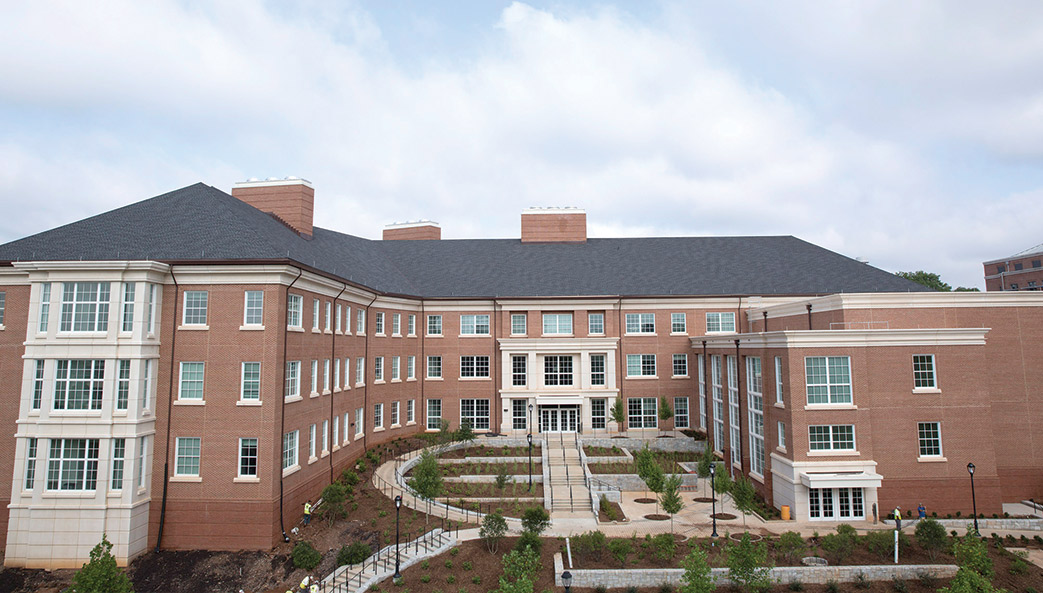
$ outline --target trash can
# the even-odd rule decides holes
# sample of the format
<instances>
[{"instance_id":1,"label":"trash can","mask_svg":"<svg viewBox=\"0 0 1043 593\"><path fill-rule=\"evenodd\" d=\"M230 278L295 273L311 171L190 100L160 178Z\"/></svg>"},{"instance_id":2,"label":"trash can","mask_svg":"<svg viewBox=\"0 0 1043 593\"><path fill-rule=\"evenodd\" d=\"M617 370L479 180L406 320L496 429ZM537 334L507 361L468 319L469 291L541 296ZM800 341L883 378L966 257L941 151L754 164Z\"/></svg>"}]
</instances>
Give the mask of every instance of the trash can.
<instances>
[{"instance_id":1,"label":"trash can","mask_svg":"<svg viewBox=\"0 0 1043 593\"><path fill-rule=\"evenodd\" d=\"M790 509L789 505L782 505L781 510L781 516L782 520L786 521L790 520Z\"/></svg>"}]
</instances>

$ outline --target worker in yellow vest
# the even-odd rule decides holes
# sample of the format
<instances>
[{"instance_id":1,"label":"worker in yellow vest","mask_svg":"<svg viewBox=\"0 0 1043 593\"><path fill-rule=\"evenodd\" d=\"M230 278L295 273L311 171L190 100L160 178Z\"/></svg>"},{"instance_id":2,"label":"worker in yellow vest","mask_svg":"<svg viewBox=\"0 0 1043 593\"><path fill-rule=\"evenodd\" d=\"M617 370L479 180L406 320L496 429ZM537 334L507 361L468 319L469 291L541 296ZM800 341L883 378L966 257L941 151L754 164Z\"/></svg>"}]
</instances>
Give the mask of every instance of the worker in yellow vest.
<instances>
[{"instance_id":1,"label":"worker in yellow vest","mask_svg":"<svg viewBox=\"0 0 1043 593\"><path fill-rule=\"evenodd\" d=\"M299 585L299 589L302 593L307 591L311 578L310 576L305 576Z\"/></svg>"},{"instance_id":2,"label":"worker in yellow vest","mask_svg":"<svg viewBox=\"0 0 1043 593\"><path fill-rule=\"evenodd\" d=\"M312 504L310 499L304 504L304 525L308 525L310 522L312 511Z\"/></svg>"},{"instance_id":3,"label":"worker in yellow vest","mask_svg":"<svg viewBox=\"0 0 1043 593\"><path fill-rule=\"evenodd\" d=\"M896 506L893 512L893 517L895 521L896 526L896 530L901 530L901 513L900 506Z\"/></svg>"}]
</instances>

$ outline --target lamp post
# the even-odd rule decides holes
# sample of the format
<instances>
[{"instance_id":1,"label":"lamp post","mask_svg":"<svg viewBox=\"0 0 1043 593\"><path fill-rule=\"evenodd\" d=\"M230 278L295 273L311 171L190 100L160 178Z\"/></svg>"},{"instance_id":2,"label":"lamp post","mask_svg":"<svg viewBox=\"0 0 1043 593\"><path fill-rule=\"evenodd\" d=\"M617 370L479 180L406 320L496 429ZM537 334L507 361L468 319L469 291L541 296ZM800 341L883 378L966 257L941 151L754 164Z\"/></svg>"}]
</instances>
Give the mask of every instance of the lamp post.
<instances>
[{"instance_id":1,"label":"lamp post","mask_svg":"<svg viewBox=\"0 0 1043 593\"><path fill-rule=\"evenodd\" d=\"M531 402L528 406L528 428L530 435L532 432L532 415L534 406Z\"/></svg>"},{"instance_id":2,"label":"lamp post","mask_svg":"<svg viewBox=\"0 0 1043 593\"><path fill-rule=\"evenodd\" d=\"M566 593L570 593L573 575L567 570L562 573L561 578Z\"/></svg>"},{"instance_id":3,"label":"lamp post","mask_svg":"<svg viewBox=\"0 0 1043 593\"><path fill-rule=\"evenodd\" d=\"M971 488L972 494L972 508L974 519L974 528L976 535L980 534L976 509L976 501L975 494L973 477L975 469L975 465L972 463L967 463L967 469L970 475Z\"/></svg>"},{"instance_id":4,"label":"lamp post","mask_svg":"<svg viewBox=\"0 0 1043 593\"><path fill-rule=\"evenodd\" d=\"M712 525L713 525L711 537L717 539L718 535L716 528L716 514L715 481L715 473L716 463L712 462L709 469L710 473L711 481L712 516Z\"/></svg>"},{"instance_id":5,"label":"lamp post","mask_svg":"<svg viewBox=\"0 0 1043 593\"><path fill-rule=\"evenodd\" d=\"M530 493L532 490L532 436L531 432L527 434L528 448L528 458L529 463L528 472L528 489Z\"/></svg>"},{"instance_id":6,"label":"lamp post","mask_svg":"<svg viewBox=\"0 0 1043 593\"><path fill-rule=\"evenodd\" d=\"M395 572L393 576L394 581L401 578L400 567L400 560L399 547L400 535L399 524L400 510L402 502L402 496L397 494L394 500L396 511L396 555Z\"/></svg>"}]
</instances>

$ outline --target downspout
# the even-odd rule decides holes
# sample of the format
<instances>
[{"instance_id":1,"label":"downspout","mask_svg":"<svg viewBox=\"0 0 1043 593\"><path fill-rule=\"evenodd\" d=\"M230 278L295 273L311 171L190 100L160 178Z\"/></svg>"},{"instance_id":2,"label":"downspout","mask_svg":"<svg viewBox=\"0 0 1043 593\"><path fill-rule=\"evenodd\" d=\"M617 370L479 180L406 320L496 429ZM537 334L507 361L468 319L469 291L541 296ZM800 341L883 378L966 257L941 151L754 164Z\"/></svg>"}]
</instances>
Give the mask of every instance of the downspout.
<instances>
[{"instance_id":1,"label":"downspout","mask_svg":"<svg viewBox=\"0 0 1043 593\"><path fill-rule=\"evenodd\" d=\"M419 333L420 337L420 350L418 360L414 364L414 376L419 383L420 389L421 409L414 412L419 416L423 411L423 420L422 429L417 432L426 432L427 428L427 412L425 396L426 358L425 354L426 350L426 345L425 341L427 328L426 309L426 302L421 300L420 318L416 329Z\"/></svg>"},{"instance_id":2,"label":"downspout","mask_svg":"<svg viewBox=\"0 0 1043 593\"><path fill-rule=\"evenodd\" d=\"M178 305L180 301L179 288L173 266L170 266L170 274L175 286L175 296L171 343L171 356L169 370L168 389L167 424L166 428L163 483L161 510L156 547L155 552L160 551L165 522L165 512L168 495L169 449L169 444L171 432L171 421L173 394L173 383L177 327Z\"/></svg>"},{"instance_id":3,"label":"downspout","mask_svg":"<svg viewBox=\"0 0 1043 593\"><path fill-rule=\"evenodd\" d=\"M339 369L339 360L336 356L335 343L337 331L341 328L337 327L332 331L331 338L331 363L336 365ZM330 469L330 478L331 484L334 480L333 447L338 443L332 442L330 445L329 459ZM331 387L330 410L330 421L331 427L334 420L334 396L335 390ZM334 309L339 306L337 301L343 294L347 288L347 284L343 284L342 290L335 298L332 305ZM332 387L340 387L335 385ZM347 431L347 426L344 430Z\"/></svg>"},{"instance_id":4,"label":"downspout","mask_svg":"<svg viewBox=\"0 0 1043 593\"><path fill-rule=\"evenodd\" d=\"M805 305L807 310L808 330L812 330L812 304L809 303Z\"/></svg>"},{"instance_id":5,"label":"downspout","mask_svg":"<svg viewBox=\"0 0 1043 593\"><path fill-rule=\"evenodd\" d=\"M622 324L622 316L621 309L622 297L617 299L617 330L619 337L619 345L617 358L617 380L619 387L618 401L622 402L624 413L624 424L627 424L627 405L625 400L623 391L625 380L622 367L624 354L623 349L624 326ZM622 431L623 427L618 425L617 431Z\"/></svg>"},{"instance_id":6,"label":"downspout","mask_svg":"<svg viewBox=\"0 0 1043 593\"><path fill-rule=\"evenodd\" d=\"M363 427L360 427L364 430L363 443L364 450L368 449L368 441L369 431L365 431L364 422L368 408L368 387L373 384L372 381L375 381L375 377L371 377L371 382L365 384L364 388L363 421ZM365 336L365 341L363 361L363 377L366 373L366 365L370 362L368 354L369 339L373 332L367 326ZM369 327L370 315L370 308L379 296L375 294L373 298L366 307L365 312L365 323Z\"/></svg>"},{"instance_id":7,"label":"downspout","mask_svg":"<svg viewBox=\"0 0 1043 593\"><path fill-rule=\"evenodd\" d=\"M495 413L499 418L499 423L490 425L490 430L493 431L493 426L498 426L502 425L502 398L499 397L499 390L497 387L497 382L499 366L499 358L497 351L497 326L502 323L501 315L498 314L497 309L498 304L495 298L493 300L493 316L495 321L489 325L492 333L492 348L490 366L492 377L492 384L493 392L491 396L491 401L497 401L495 409ZM499 433L498 427L494 432Z\"/></svg>"},{"instance_id":8,"label":"downspout","mask_svg":"<svg viewBox=\"0 0 1043 593\"><path fill-rule=\"evenodd\" d=\"M279 508L280 528L284 542L289 542L290 538L286 534L283 515L284 495L284 481L281 463L281 445L283 436L285 432L285 394L278 400L282 403L279 407L280 417L280 430L276 441L280 443L280 460L277 465L280 477L279 482ZM297 277L286 287L285 294L284 320L281 329L283 334L282 363L282 385L285 390L288 341L288 304L289 290L299 279L303 274L303 270L299 268Z\"/></svg>"},{"instance_id":9,"label":"downspout","mask_svg":"<svg viewBox=\"0 0 1043 593\"><path fill-rule=\"evenodd\" d=\"M762 332L766 333L768 330L768 314L766 310L762 312L763 317Z\"/></svg>"}]
</instances>

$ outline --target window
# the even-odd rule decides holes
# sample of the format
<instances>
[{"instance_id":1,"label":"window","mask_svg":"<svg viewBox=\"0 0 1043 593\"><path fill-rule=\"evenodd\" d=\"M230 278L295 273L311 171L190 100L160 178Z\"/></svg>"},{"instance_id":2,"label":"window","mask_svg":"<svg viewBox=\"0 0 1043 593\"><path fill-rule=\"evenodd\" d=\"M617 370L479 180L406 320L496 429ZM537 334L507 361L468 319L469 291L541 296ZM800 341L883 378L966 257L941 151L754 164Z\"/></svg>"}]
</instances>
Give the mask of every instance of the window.
<instances>
[{"instance_id":1,"label":"window","mask_svg":"<svg viewBox=\"0 0 1043 593\"><path fill-rule=\"evenodd\" d=\"M345 305L344 310L344 333L347 335L351 335L351 329L350 329L352 317L351 314L351 308L349 305Z\"/></svg>"},{"instance_id":2,"label":"window","mask_svg":"<svg viewBox=\"0 0 1043 593\"><path fill-rule=\"evenodd\" d=\"M355 409L355 434L357 438L364 435L365 422L364 419L364 408L360 407Z\"/></svg>"},{"instance_id":3,"label":"window","mask_svg":"<svg viewBox=\"0 0 1043 593\"><path fill-rule=\"evenodd\" d=\"M775 391L775 404L784 405L783 392L782 363L782 358L777 356L774 359Z\"/></svg>"},{"instance_id":4,"label":"window","mask_svg":"<svg viewBox=\"0 0 1043 593\"><path fill-rule=\"evenodd\" d=\"M288 361L286 364L286 372L284 390L284 397L299 397L300 393L300 361Z\"/></svg>"},{"instance_id":5,"label":"window","mask_svg":"<svg viewBox=\"0 0 1043 593\"><path fill-rule=\"evenodd\" d=\"M748 357L746 361L747 371L747 403L749 419L750 452L751 472L763 476L764 472L765 456L763 399L762 388L763 390L761 359L757 357Z\"/></svg>"},{"instance_id":6,"label":"window","mask_svg":"<svg viewBox=\"0 0 1043 593\"><path fill-rule=\"evenodd\" d=\"M785 423L781 421L777 421L777 436L778 448L785 450L786 446Z\"/></svg>"},{"instance_id":7,"label":"window","mask_svg":"<svg viewBox=\"0 0 1043 593\"><path fill-rule=\"evenodd\" d=\"M292 328L302 328L302 318L303 296L290 294L288 298L287 325Z\"/></svg>"},{"instance_id":8,"label":"window","mask_svg":"<svg viewBox=\"0 0 1043 593\"><path fill-rule=\"evenodd\" d=\"M328 420L323 420L322 425L322 447L321 451L326 454L329 450L329 424Z\"/></svg>"},{"instance_id":9,"label":"window","mask_svg":"<svg viewBox=\"0 0 1043 593\"><path fill-rule=\"evenodd\" d=\"M730 312L726 313L714 312L712 313L706 313L706 329L707 333L718 332L735 332L735 312Z\"/></svg>"},{"instance_id":10,"label":"window","mask_svg":"<svg viewBox=\"0 0 1043 593\"><path fill-rule=\"evenodd\" d=\"M689 428L689 414L688 397L674 397L674 427L678 429L684 429Z\"/></svg>"},{"instance_id":11,"label":"window","mask_svg":"<svg viewBox=\"0 0 1043 593\"><path fill-rule=\"evenodd\" d=\"M400 426L399 410L400 402L396 401L391 403L391 426Z\"/></svg>"},{"instance_id":12,"label":"window","mask_svg":"<svg viewBox=\"0 0 1043 593\"><path fill-rule=\"evenodd\" d=\"M365 385L365 361L364 357L360 357L356 359L356 385Z\"/></svg>"},{"instance_id":13,"label":"window","mask_svg":"<svg viewBox=\"0 0 1043 593\"><path fill-rule=\"evenodd\" d=\"M41 291L38 326L38 332L45 333L48 331L51 294L51 283L43 283L41 286ZM3 325L2 313L0 311L0 325Z\"/></svg>"},{"instance_id":14,"label":"window","mask_svg":"<svg viewBox=\"0 0 1043 593\"><path fill-rule=\"evenodd\" d=\"M324 393L330 393L330 359L325 359L323 363L323 385Z\"/></svg>"},{"instance_id":15,"label":"window","mask_svg":"<svg viewBox=\"0 0 1043 593\"><path fill-rule=\"evenodd\" d=\"M134 308L134 303L136 288L136 283L133 282L123 283L122 321L121 326L121 332L129 332L133 331Z\"/></svg>"},{"instance_id":16,"label":"window","mask_svg":"<svg viewBox=\"0 0 1043 593\"><path fill-rule=\"evenodd\" d=\"M315 394L318 390L318 360L312 360L311 367L310 380L311 382L310 393Z\"/></svg>"},{"instance_id":17,"label":"window","mask_svg":"<svg viewBox=\"0 0 1043 593\"><path fill-rule=\"evenodd\" d=\"M918 428L919 455L922 457L940 457L942 453L940 435L940 422L919 422Z\"/></svg>"},{"instance_id":18,"label":"window","mask_svg":"<svg viewBox=\"0 0 1043 593\"><path fill-rule=\"evenodd\" d=\"M333 422L332 440L334 448L337 448L339 442L339 423L340 419L339 415L334 417Z\"/></svg>"},{"instance_id":19,"label":"window","mask_svg":"<svg viewBox=\"0 0 1043 593\"><path fill-rule=\"evenodd\" d=\"M512 402L512 429L517 430L525 430L528 428L527 413L527 402L523 399L514 399Z\"/></svg>"},{"instance_id":20,"label":"window","mask_svg":"<svg viewBox=\"0 0 1043 593\"><path fill-rule=\"evenodd\" d=\"M490 360L489 356L461 356L460 369L460 378L490 378Z\"/></svg>"},{"instance_id":21,"label":"window","mask_svg":"<svg viewBox=\"0 0 1043 593\"><path fill-rule=\"evenodd\" d=\"M813 425L809 427L809 442L811 451L830 450L855 450L854 437L854 429L853 425Z\"/></svg>"},{"instance_id":22,"label":"window","mask_svg":"<svg viewBox=\"0 0 1043 593\"><path fill-rule=\"evenodd\" d=\"M688 375L687 354L672 354L673 372L673 377L685 377Z\"/></svg>"},{"instance_id":23,"label":"window","mask_svg":"<svg viewBox=\"0 0 1043 593\"><path fill-rule=\"evenodd\" d=\"M407 379L411 380L415 378L415 356L411 355L407 357Z\"/></svg>"},{"instance_id":24,"label":"window","mask_svg":"<svg viewBox=\"0 0 1043 593\"><path fill-rule=\"evenodd\" d=\"M313 306L312 310L313 316L312 322L314 323L312 327L313 331L318 331L320 327L319 325L320 309L320 299L313 299Z\"/></svg>"},{"instance_id":25,"label":"window","mask_svg":"<svg viewBox=\"0 0 1043 593\"><path fill-rule=\"evenodd\" d=\"M58 360L57 365L53 410L100 410L102 406L102 399L104 383L104 360Z\"/></svg>"},{"instance_id":26,"label":"window","mask_svg":"<svg viewBox=\"0 0 1043 593\"><path fill-rule=\"evenodd\" d=\"M396 313L392 315L392 335L396 336L400 335L401 314Z\"/></svg>"},{"instance_id":27,"label":"window","mask_svg":"<svg viewBox=\"0 0 1043 593\"><path fill-rule=\"evenodd\" d=\"M377 312L375 315L375 333L378 335L384 335L384 312Z\"/></svg>"},{"instance_id":28,"label":"window","mask_svg":"<svg viewBox=\"0 0 1043 593\"><path fill-rule=\"evenodd\" d=\"M593 429L605 429L607 425L607 402L606 398L591 398L591 425Z\"/></svg>"},{"instance_id":29,"label":"window","mask_svg":"<svg viewBox=\"0 0 1043 593\"><path fill-rule=\"evenodd\" d=\"M31 403L31 410L40 410L42 405L43 388L44 380L44 360L35 360L34 363L35 368L34 370L33 395Z\"/></svg>"},{"instance_id":30,"label":"window","mask_svg":"<svg viewBox=\"0 0 1043 593\"><path fill-rule=\"evenodd\" d=\"M199 476L200 467L201 437L176 437L176 455L175 476Z\"/></svg>"},{"instance_id":31,"label":"window","mask_svg":"<svg viewBox=\"0 0 1043 593\"><path fill-rule=\"evenodd\" d=\"M735 356L727 356L727 362L729 411L729 441L731 453L731 460L733 464L741 464L741 437L739 403L738 368L737 361Z\"/></svg>"},{"instance_id":32,"label":"window","mask_svg":"<svg viewBox=\"0 0 1043 593\"><path fill-rule=\"evenodd\" d=\"M427 378L442 378L442 373L441 356L427 356Z\"/></svg>"},{"instance_id":33,"label":"window","mask_svg":"<svg viewBox=\"0 0 1043 593\"><path fill-rule=\"evenodd\" d=\"M341 389L341 363L340 359L333 359L333 371L334 369L333 383L334 391L337 391Z\"/></svg>"},{"instance_id":34,"label":"window","mask_svg":"<svg viewBox=\"0 0 1043 593\"><path fill-rule=\"evenodd\" d=\"M391 359L391 378L394 382L400 380L400 356L393 356Z\"/></svg>"},{"instance_id":35,"label":"window","mask_svg":"<svg viewBox=\"0 0 1043 593\"><path fill-rule=\"evenodd\" d=\"M588 334L599 335L605 333L604 322L604 313L588 313Z\"/></svg>"},{"instance_id":36,"label":"window","mask_svg":"<svg viewBox=\"0 0 1043 593\"><path fill-rule=\"evenodd\" d=\"M155 332L155 305L157 290L156 284L149 284L149 290L147 306L147 313L148 333L153 335Z\"/></svg>"},{"instance_id":37,"label":"window","mask_svg":"<svg viewBox=\"0 0 1043 593\"><path fill-rule=\"evenodd\" d=\"M564 313L562 314L543 314L543 335L568 335L572 334L572 313Z\"/></svg>"},{"instance_id":38,"label":"window","mask_svg":"<svg viewBox=\"0 0 1043 593\"><path fill-rule=\"evenodd\" d=\"M194 325L205 326L207 323L207 315L208 291L185 291L184 298L183 325Z\"/></svg>"},{"instance_id":39,"label":"window","mask_svg":"<svg viewBox=\"0 0 1043 593\"><path fill-rule=\"evenodd\" d=\"M245 291L244 318L244 326L260 326L263 322L263 291Z\"/></svg>"},{"instance_id":40,"label":"window","mask_svg":"<svg viewBox=\"0 0 1043 593\"><path fill-rule=\"evenodd\" d=\"M933 389L937 387L935 375L934 355L913 355L914 388L919 389Z\"/></svg>"},{"instance_id":41,"label":"window","mask_svg":"<svg viewBox=\"0 0 1043 593\"><path fill-rule=\"evenodd\" d=\"M332 303L328 301L325 302L324 321L324 328L326 332L332 332Z\"/></svg>"},{"instance_id":42,"label":"window","mask_svg":"<svg viewBox=\"0 0 1043 593\"><path fill-rule=\"evenodd\" d=\"M317 457L317 429L315 424L311 424L309 428L309 463Z\"/></svg>"},{"instance_id":43,"label":"window","mask_svg":"<svg viewBox=\"0 0 1043 593\"><path fill-rule=\"evenodd\" d=\"M239 438L239 464L238 477L256 477L258 474L258 438Z\"/></svg>"},{"instance_id":44,"label":"window","mask_svg":"<svg viewBox=\"0 0 1043 593\"><path fill-rule=\"evenodd\" d=\"M649 376L651 377L656 375L656 356L653 354L627 354L627 377Z\"/></svg>"},{"instance_id":45,"label":"window","mask_svg":"<svg viewBox=\"0 0 1043 593\"><path fill-rule=\"evenodd\" d=\"M138 489L145 489L147 481L147 470L146 459L148 436L142 436L140 439L138 457L138 468L137 472L138 476Z\"/></svg>"},{"instance_id":46,"label":"window","mask_svg":"<svg viewBox=\"0 0 1043 593\"><path fill-rule=\"evenodd\" d=\"M544 361L544 385L549 386L568 386L573 385L573 363L572 356L564 355L559 356L545 356Z\"/></svg>"},{"instance_id":47,"label":"window","mask_svg":"<svg viewBox=\"0 0 1043 593\"><path fill-rule=\"evenodd\" d=\"M34 488L36 465L38 450L38 438L28 438L27 441L24 489L31 490Z\"/></svg>"},{"instance_id":48,"label":"window","mask_svg":"<svg viewBox=\"0 0 1043 593\"><path fill-rule=\"evenodd\" d=\"M523 355L512 355L512 386L527 386L527 357Z\"/></svg>"},{"instance_id":49,"label":"window","mask_svg":"<svg viewBox=\"0 0 1043 593\"><path fill-rule=\"evenodd\" d=\"M365 334L366 315L366 311L362 309L358 309L356 315L356 334Z\"/></svg>"},{"instance_id":50,"label":"window","mask_svg":"<svg viewBox=\"0 0 1043 593\"><path fill-rule=\"evenodd\" d=\"M150 404L151 386L151 370L153 361L150 359L144 361L143 369L142 388L142 392L141 396L142 402L142 409L148 410Z\"/></svg>"},{"instance_id":51,"label":"window","mask_svg":"<svg viewBox=\"0 0 1043 593\"><path fill-rule=\"evenodd\" d=\"M713 408L712 411L714 427L714 440L713 445L717 451L723 450L724 436L723 405L723 392L721 355L711 355L711 377Z\"/></svg>"},{"instance_id":52,"label":"window","mask_svg":"<svg viewBox=\"0 0 1043 593\"><path fill-rule=\"evenodd\" d=\"M351 389L350 372L350 357L345 357L344 362L344 378L343 389L347 390Z\"/></svg>"},{"instance_id":53,"label":"window","mask_svg":"<svg viewBox=\"0 0 1043 593\"><path fill-rule=\"evenodd\" d=\"M1038 268L1043 267L1043 260L1037 259L1031 261L1031 264L1032 268Z\"/></svg>"},{"instance_id":54,"label":"window","mask_svg":"<svg viewBox=\"0 0 1043 593\"><path fill-rule=\"evenodd\" d=\"M590 354L590 371L591 373L590 382L592 386L604 386L606 383L606 354Z\"/></svg>"},{"instance_id":55,"label":"window","mask_svg":"<svg viewBox=\"0 0 1043 593\"><path fill-rule=\"evenodd\" d=\"M683 334L687 332L686 319L686 314L682 312L683 313L671 313L671 333L681 333Z\"/></svg>"},{"instance_id":56,"label":"window","mask_svg":"<svg viewBox=\"0 0 1043 593\"><path fill-rule=\"evenodd\" d=\"M997 266L997 273L1004 273L1006 270L1006 266L1002 264L998 265Z\"/></svg>"},{"instance_id":57,"label":"window","mask_svg":"<svg viewBox=\"0 0 1043 593\"><path fill-rule=\"evenodd\" d=\"M117 410L127 410L129 402L130 372L131 360L120 360L117 362L118 368L118 378L117 382L116 407Z\"/></svg>"},{"instance_id":58,"label":"window","mask_svg":"<svg viewBox=\"0 0 1043 593\"><path fill-rule=\"evenodd\" d=\"M383 370L383 365L384 357L374 357L374 381L384 381Z\"/></svg>"},{"instance_id":59,"label":"window","mask_svg":"<svg viewBox=\"0 0 1043 593\"><path fill-rule=\"evenodd\" d=\"M411 424L415 422L415 400L407 400L406 416L407 424Z\"/></svg>"},{"instance_id":60,"label":"window","mask_svg":"<svg viewBox=\"0 0 1043 593\"><path fill-rule=\"evenodd\" d=\"M95 490L97 486L97 481L99 450L99 439L50 439L50 447L47 482L46 490L79 491L86 491Z\"/></svg>"},{"instance_id":61,"label":"window","mask_svg":"<svg viewBox=\"0 0 1043 593\"><path fill-rule=\"evenodd\" d=\"M427 399L427 405L426 424L427 430L439 430L441 427L441 399Z\"/></svg>"},{"instance_id":62,"label":"window","mask_svg":"<svg viewBox=\"0 0 1043 593\"><path fill-rule=\"evenodd\" d=\"M486 314L484 315L461 315L461 335L489 335L490 331L490 316Z\"/></svg>"},{"instance_id":63,"label":"window","mask_svg":"<svg viewBox=\"0 0 1043 593\"><path fill-rule=\"evenodd\" d=\"M282 468L284 471L298 465L298 453L299 433L298 429L284 434L282 448Z\"/></svg>"},{"instance_id":64,"label":"window","mask_svg":"<svg viewBox=\"0 0 1043 593\"><path fill-rule=\"evenodd\" d=\"M700 419L700 426L704 431L707 427L706 418L706 392L705 361L704 356L700 354L697 357L697 369L699 393L698 399Z\"/></svg>"},{"instance_id":65,"label":"window","mask_svg":"<svg viewBox=\"0 0 1043 593\"><path fill-rule=\"evenodd\" d=\"M342 307L341 303L336 305L335 322L335 331L338 333L343 333L343 326Z\"/></svg>"},{"instance_id":66,"label":"window","mask_svg":"<svg viewBox=\"0 0 1043 593\"><path fill-rule=\"evenodd\" d=\"M461 426L468 422L474 430L488 430L490 426L490 399L461 399Z\"/></svg>"},{"instance_id":67,"label":"window","mask_svg":"<svg viewBox=\"0 0 1043 593\"><path fill-rule=\"evenodd\" d=\"M434 336L438 336L442 335L442 319L441 315L428 315L427 320L427 335Z\"/></svg>"},{"instance_id":68,"label":"window","mask_svg":"<svg viewBox=\"0 0 1043 593\"><path fill-rule=\"evenodd\" d=\"M653 397L649 398L628 398L628 426L633 429L650 428L658 428L657 399Z\"/></svg>"},{"instance_id":69,"label":"window","mask_svg":"<svg viewBox=\"0 0 1043 593\"><path fill-rule=\"evenodd\" d=\"M408 316L407 331L407 335L411 336L415 335L415 321L416 317L413 313Z\"/></svg>"},{"instance_id":70,"label":"window","mask_svg":"<svg viewBox=\"0 0 1043 593\"><path fill-rule=\"evenodd\" d=\"M511 335L525 335L527 330L527 315L523 313L524 314L511 314Z\"/></svg>"},{"instance_id":71,"label":"window","mask_svg":"<svg viewBox=\"0 0 1043 593\"><path fill-rule=\"evenodd\" d=\"M653 313L641 313L629 314L625 314L626 334L655 334L655 319Z\"/></svg>"},{"instance_id":72,"label":"window","mask_svg":"<svg viewBox=\"0 0 1043 593\"><path fill-rule=\"evenodd\" d=\"M807 404L852 404L852 394L849 357L806 357L806 380Z\"/></svg>"},{"instance_id":73,"label":"window","mask_svg":"<svg viewBox=\"0 0 1043 593\"><path fill-rule=\"evenodd\" d=\"M1019 263L1021 262L1017 263L1013 263L1015 264L1013 266L1015 271L1019 271L1023 269L1023 263Z\"/></svg>"},{"instance_id":74,"label":"window","mask_svg":"<svg viewBox=\"0 0 1043 593\"><path fill-rule=\"evenodd\" d=\"M349 441L349 428L350 424L349 419L349 412L345 412L344 417L344 442L346 445Z\"/></svg>"},{"instance_id":75,"label":"window","mask_svg":"<svg viewBox=\"0 0 1043 593\"><path fill-rule=\"evenodd\" d=\"M124 477L124 470L126 447L126 442L125 438L115 438L111 440L113 444L112 465L110 488L112 490L122 490Z\"/></svg>"},{"instance_id":76,"label":"window","mask_svg":"<svg viewBox=\"0 0 1043 593\"><path fill-rule=\"evenodd\" d=\"M260 399L260 362L243 362L241 370L241 400L256 401Z\"/></svg>"},{"instance_id":77,"label":"window","mask_svg":"<svg viewBox=\"0 0 1043 593\"><path fill-rule=\"evenodd\" d=\"M67 332L102 332L107 331L110 294L110 284L94 282L63 283L63 293L61 307L61 315L60 330ZM3 325L4 293L0 293L0 325Z\"/></svg>"}]
</instances>

